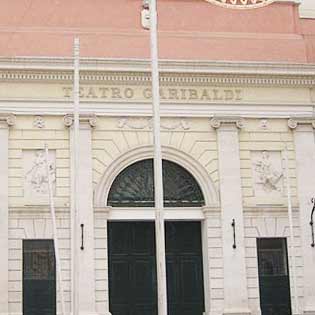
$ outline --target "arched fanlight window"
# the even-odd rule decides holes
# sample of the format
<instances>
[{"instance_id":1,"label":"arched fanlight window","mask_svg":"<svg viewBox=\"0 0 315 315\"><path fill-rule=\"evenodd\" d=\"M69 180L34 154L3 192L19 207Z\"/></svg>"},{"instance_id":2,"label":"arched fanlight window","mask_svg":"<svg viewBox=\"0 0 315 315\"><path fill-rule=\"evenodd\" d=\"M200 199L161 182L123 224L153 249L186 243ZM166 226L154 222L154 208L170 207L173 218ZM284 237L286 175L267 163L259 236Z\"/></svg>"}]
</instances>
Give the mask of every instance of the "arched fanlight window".
<instances>
[{"instance_id":1,"label":"arched fanlight window","mask_svg":"<svg viewBox=\"0 0 315 315\"><path fill-rule=\"evenodd\" d=\"M129 166L118 175L114 181L111 187L108 198L108 205L114 207L154 207L154 190L153 167L153 159L147 159L135 163ZM163 159L163 175L164 197L164 207L199 207L205 204L202 192L197 182L189 172L177 164Z\"/></svg>"}]
</instances>

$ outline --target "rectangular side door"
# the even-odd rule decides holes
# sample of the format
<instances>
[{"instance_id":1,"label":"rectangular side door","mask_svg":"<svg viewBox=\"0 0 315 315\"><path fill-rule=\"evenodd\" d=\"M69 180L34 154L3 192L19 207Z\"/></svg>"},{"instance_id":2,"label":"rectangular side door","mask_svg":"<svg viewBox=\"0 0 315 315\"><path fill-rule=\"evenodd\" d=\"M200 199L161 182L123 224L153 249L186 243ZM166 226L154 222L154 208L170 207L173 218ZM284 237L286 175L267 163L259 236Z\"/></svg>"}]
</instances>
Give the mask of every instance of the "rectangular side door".
<instances>
[{"instance_id":1,"label":"rectangular side door","mask_svg":"<svg viewBox=\"0 0 315 315\"><path fill-rule=\"evenodd\" d=\"M53 240L24 240L23 243L23 315L56 315L56 270L54 248Z\"/></svg>"}]
</instances>

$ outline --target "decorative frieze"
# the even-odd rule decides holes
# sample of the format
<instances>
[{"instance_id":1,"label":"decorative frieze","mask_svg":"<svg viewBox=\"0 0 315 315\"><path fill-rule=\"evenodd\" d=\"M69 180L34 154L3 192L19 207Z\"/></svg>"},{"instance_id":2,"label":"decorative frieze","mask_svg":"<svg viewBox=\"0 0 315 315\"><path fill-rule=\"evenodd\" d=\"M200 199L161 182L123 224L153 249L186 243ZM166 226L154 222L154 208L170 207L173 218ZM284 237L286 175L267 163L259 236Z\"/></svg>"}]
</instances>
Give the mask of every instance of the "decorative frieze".
<instances>
[{"instance_id":1,"label":"decorative frieze","mask_svg":"<svg viewBox=\"0 0 315 315\"><path fill-rule=\"evenodd\" d=\"M131 118L123 117L118 120L117 126L119 129L123 129L127 128L137 130L153 129L153 123L152 118ZM170 130L182 129L183 130L189 130L190 128L190 122L184 118L180 119L175 118L170 121L165 121L164 119L161 123L161 129Z\"/></svg>"},{"instance_id":2,"label":"decorative frieze","mask_svg":"<svg viewBox=\"0 0 315 315\"><path fill-rule=\"evenodd\" d=\"M247 86L267 85L314 86L315 82L314 72L315 66L311 64L277 64L250 62L245 63L241 62L231 62L161 61L160 66L162 74L160 79L162 83L175 84L181 83L186 84L237 84L235 85L243 84ZM1 58L0 63L2 70L0 74L1 81L38 81L73 82L73 58ZM124 84L142 84L150 81L150 65L148 61L142 60L110 60L90 58L81 62L80 81L99 82L121 82ZM208 75L202 75L194 73L198 68L200 73L205 73ZM26 66L30 69L38 68L42 70L25 70ZM122 66L125 71L122 73Z\"/></svg>"},{"instance_id":3,"label":"decorative frieze","mask_svg":"<svg viewBox=\"0 0 315 315\"><path fill-rule=\"evenodd\" d=\"M218 75L209 75L205 76L189 75L172 76L161 75L160 80L162 84L172 85L183 84L206 85L212 84L214 85L225 84L230 85L261 86L308 86L310 87L315 85L315 78L311 76L304 77L304 76L289 78L291 77L284 78L282 77L257 75L256 77L241 75L241 74L237 77L234 75L220 74ZM144 84L150 82L150 75L146 73L135 74L129 73L116 73L112 74L95 72L83 72L80 76L80 82L105 82L109 83L118 82L122 84L131 84L135 85ZM74 80L71 73L63 71L57 72L34 72L10 71L0 72L0 80L7 81L19 81L23 80L28 81L48 81L69 83Z\"/></svg>"}]
</instances>

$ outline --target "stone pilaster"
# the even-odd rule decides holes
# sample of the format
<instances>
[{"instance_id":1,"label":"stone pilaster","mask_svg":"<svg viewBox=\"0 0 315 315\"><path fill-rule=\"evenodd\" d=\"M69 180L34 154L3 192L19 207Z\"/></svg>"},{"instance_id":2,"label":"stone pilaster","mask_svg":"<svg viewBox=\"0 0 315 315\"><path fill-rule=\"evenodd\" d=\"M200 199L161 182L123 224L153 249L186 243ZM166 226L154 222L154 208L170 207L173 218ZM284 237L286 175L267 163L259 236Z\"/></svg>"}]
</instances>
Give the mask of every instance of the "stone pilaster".
<instances>
[{"instance_id":1,"label":"stone pilaster","mask_svg":"<svg viewBox=\"0 0 315 315\"><path fill-rule=\"evenodd\" d=\"M92 153L92 128L96 123L96 116L83 116L80 120L80 132L78 142L78 164L76 178L77 182L76 201L78 221L75 228L76 232L76 249L77 253L76 268L78 268L78 278L75 283L75 289L79 291L77 295L78 301L78 310L80 315L92 315L96 314L95 279L95 263L94 234L94 213L93 204ZM73 120L72 116L68 115L64 117L64 122L66 126L71 127L70 131L71 145L71 157L73 157L74 151L73 145L74 143L74 134L72 126ZM76 171L72 166L72 172ZM72 185L76 184L72 180Z\"/></svg>"},{"instance_id":2,"label":"stone pilaster","mask_svg":"<svg viewBox=\"0 0 315 315\"><path fill-rule=\"evenodd\" d=\"M304 305L303 314L308 315L315 315L315 248L310 247L312 240L311 235L310 218L312 207L311 200L315 195L315 141L314 136L315 120L309 119L289 119L288 126L292 129L294 133L295 151L296 155L297 189L299 205L299 212L301 232L302 247L304 262Z\"/></svg>"},{"instance_id":3,"label":"stone pilaster","mask_svg":"<svg viewBox=\"0 0 315 315\"><path fill-rule=\"evenodd\" d=\"M207 207L203 207L204 219L202 223L203 257L204 283L205 301L205 310L204 315L222 314L223 306L222 295L220 299L216 298L224 291L223 285L213 284L212 280L217 280L223 277L223 261L222 244L221 221L219 217L220 216L220 212L219 208ZM216 292L217 296L213 293Z\"/></svg>"},{"instance_id":4,"label":"stone pilaster","mask_svg":"<svg viewBox=\"0 0 315 315\"><path fill-rule=\"evenodd\" d=\"M241 184L240 164L239 143L238 129L243 128L244 123L242 119L236 118L213 118L211 122L212 127L217 129L218 153L219 165L220 189L222 224L222 231L224 270L224 315L245 315L249 314L247 285L245 255L244 233L243 210ZM233 229L232 223L234 219L235 225L236 248L233 247L234 242Z\"/></svg>"},{"instance_id":5,"label":"stone pilaster","mask_svg":"<svg viewBox=\"0 0 315 315\"><path fill-rule=\"evenodd\" d=\"M95 208L95 211L100 215L102 216L96 217L95 222L99 221L101 218L101 224L97 224L96 222L96 226L101 226L103 232L100 238L102 241L102 246L99 246L98 249L99 253L101 251L102 260L105 260L106 262L103 267L106 271L104 281L104 287L101 288L105 290L105 292L104 297L105 301L102 305L102 309L97 312L103 314L107 315L111 315L110 311L109 310L109 282L108 263L109 265L108 256L108 218L111 208L112 207L107 206L103 207L99 207ZM96 242L98 238L96 234Z\"/></svg>"},{"instance_id":6,"label":"stone pilaster","mask_svg":"<svg viewBox=\"0 0 315 315\"><path fill-rule=\"evenodd\" d=\"M8 127L14 125L15 120L15 116L12 115L7 117L0 117L0 183L1 187L0 192L0 246L1 250L0 261L0 315L7 315L9 311L8 306L8 293L9 289L8 284L8 252L9 248L8 233L8 221L9 217L8 200L8 146L9 132Z\"/></svg>"}]
</instances>

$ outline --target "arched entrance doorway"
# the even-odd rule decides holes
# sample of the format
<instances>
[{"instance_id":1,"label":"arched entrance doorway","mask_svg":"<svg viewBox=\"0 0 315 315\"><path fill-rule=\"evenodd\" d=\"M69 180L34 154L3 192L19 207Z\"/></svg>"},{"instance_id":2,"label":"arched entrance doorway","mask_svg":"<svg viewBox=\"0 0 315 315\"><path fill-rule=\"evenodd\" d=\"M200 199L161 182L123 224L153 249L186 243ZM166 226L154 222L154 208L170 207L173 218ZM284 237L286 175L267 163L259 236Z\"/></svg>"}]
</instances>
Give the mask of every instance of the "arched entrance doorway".
<instances>
[{"instance_id":1,"label":"arched entrance doorway","mask_svg":"<svg viewBox=\"0 0 315 315\"><path fill-rule=\"evenodd\" d=\"M154 223L149 221L129 220L123 221L109 221L108 226L109 291L110 310L113 315L136 315L157 314L155 250L155 242ZM165 226L165 232L167 272L168 306L169 315L201 315L204 311L204 301L203 268L201 234L201 222L195 221L181 220L180 215L177 220L167 220ZM153 167L153 159L145 159L132 164L120 172L111 185L107 200L107 205L116 208L137 208L150 209L154 206ZM166 208L181 209L201 208L205 202L202 192L196 180L188 171L176 163L163 159L164 204Z\"/></svg>"}]
</instances>

